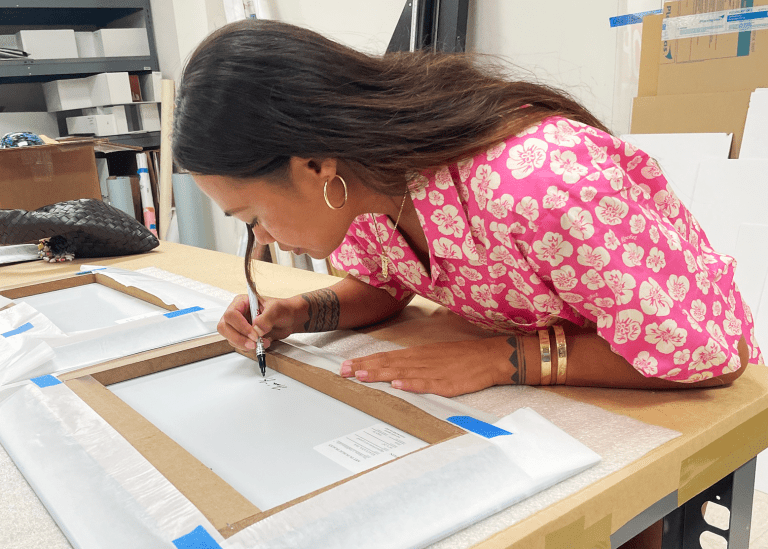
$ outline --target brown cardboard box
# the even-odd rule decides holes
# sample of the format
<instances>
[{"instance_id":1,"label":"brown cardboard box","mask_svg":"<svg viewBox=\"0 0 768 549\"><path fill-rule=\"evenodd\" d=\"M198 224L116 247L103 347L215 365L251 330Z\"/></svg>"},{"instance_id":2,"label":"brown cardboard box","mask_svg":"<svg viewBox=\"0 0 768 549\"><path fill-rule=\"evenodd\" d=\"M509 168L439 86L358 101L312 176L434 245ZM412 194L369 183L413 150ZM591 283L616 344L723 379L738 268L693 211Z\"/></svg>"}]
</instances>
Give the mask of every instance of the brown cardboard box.
<instances>
[{"instance_id":1,"label":"brown cardboard box","mask_svg":"<svg viewBox=\"0 0 768 549\"><path fill-rule=\"evenodd\" d=\"M751 91L736 91L734 92L636 97L633 102L631 129L631 133L734 133L729 158L738 158L745 123L751 95Z\"/></svg>"},{"instance_id":2,"label":"brown cardboard box","mask_svg":"<svg viewBox=\"0 0 768 549\"><path fill-rule=\"evenodd\" d=\"M34 210L44 206L64 201L83 198L101 199L101 195L95 160L93 144L48 145L7 149L0 149L0 209L15 209Z\"/></svg>"},{"instance_id":3,"label":"brown cardboard box","mask_svg":"<svg viewBox=\"0 0 768 549\"><path fill-rule=\"evenodd\" d=\"M673 2L666 2L663 14L644 17L638 96L712 93L745 90L753 90L758 87L768 87L768 29L756 31L679 39L662 42L661 35L663 18L731 9L742 7L740 0L680 0ZM754 6L768 5L768 0L754 0Z\"/></svg>"}]
</instances>

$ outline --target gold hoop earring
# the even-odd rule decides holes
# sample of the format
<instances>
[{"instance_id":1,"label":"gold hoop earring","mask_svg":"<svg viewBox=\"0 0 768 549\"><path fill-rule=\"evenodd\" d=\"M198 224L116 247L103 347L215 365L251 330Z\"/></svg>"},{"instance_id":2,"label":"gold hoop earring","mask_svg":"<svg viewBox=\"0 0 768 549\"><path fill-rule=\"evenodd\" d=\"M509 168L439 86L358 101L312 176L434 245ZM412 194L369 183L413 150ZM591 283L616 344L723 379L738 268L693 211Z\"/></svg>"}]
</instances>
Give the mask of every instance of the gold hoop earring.
<instances>
[{"instance_id":1,"label":"gold hoop earring","mask_svg":"<svg viewBox=\"0 0 768 549\"><path fill-rule=\"evenodd\" d=\"M347 202L348 194L347 184L343 178L337 174L331 179L325 181L323 192L325 201L328 207L334 210L338 210L343 208ZM341 206L336 207L331 204L327 193L328 183L337 177L341 182L343 186L344 192L344 200Z\"/></svg>"}]
</instances>

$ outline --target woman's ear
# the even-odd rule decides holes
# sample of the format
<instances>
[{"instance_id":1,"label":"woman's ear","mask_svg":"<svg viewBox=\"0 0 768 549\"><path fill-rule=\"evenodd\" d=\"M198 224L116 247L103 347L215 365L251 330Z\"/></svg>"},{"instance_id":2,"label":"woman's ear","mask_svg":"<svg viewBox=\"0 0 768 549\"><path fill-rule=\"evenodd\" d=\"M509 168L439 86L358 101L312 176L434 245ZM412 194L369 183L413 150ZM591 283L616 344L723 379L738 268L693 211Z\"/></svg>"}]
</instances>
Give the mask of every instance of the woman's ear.
<instances>
[{"instance_id":1,"label":"woman's ear","mask_svg":"<svg viewBox=\"0 0 768 549\"><path fill-rule=\"evenodd\" d=\"M328 158L311 158L291 157L290 162L290 167L294 180L319 180L323 182L333 179L337 173L337 163L336 159Z\"/></svg>"}]
</instances>

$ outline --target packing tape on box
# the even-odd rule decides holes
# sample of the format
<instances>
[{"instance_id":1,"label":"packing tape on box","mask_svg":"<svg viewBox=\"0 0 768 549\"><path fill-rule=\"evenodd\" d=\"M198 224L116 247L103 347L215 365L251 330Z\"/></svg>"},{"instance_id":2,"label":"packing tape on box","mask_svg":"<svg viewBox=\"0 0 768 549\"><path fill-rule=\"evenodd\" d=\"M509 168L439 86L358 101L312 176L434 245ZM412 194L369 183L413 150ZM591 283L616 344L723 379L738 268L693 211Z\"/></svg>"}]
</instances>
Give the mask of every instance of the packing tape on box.
<instances>
[{"instance_id":1,"label":"packing tape on box","mask_svg":"<svg viewBox=\"0 0 768 549\"><path fill-rule=\"evenodd\" d=\"M627 14L609 18L610 28L635 24L642 24L644 17L648 15L659 14L663 13L661 9L653 10L631 14Z\"/></svg>"},{"instance_id":2,"label":"packing tape on box","mask_svg":"<svg viewBox=\"0 0 768 549\"><path fill-rule=\"evenodd\" d=\"M566 526L545 536L545 549L611 549L611 542L610 538L612 515L609 514L590 526L585 528L585 519L583 516Z\"/></svg>"},{"instance_id":3,"label":"packing tape on box","mask_svg":"<svg viewBox=\"0 0 768 549\"><path fill-rule=\"evenodd\" d=\"M768 28L768 6L760 6L689 15L667 18L663 20L661 39L665 41L677 39L733 33L749 32Z\"/></svg>"}]
</instances>

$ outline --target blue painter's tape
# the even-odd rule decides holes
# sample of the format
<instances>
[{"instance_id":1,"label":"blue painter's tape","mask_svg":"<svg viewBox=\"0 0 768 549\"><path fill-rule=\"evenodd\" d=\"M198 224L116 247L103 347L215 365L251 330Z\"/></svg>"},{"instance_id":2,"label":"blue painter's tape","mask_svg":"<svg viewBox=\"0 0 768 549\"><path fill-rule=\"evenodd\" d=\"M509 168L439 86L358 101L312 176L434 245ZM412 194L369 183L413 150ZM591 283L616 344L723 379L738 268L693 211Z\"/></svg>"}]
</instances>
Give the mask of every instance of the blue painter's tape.
<instances>
[{"instance_id":1,"label":"blue painter's tape","mask_svg":"<svg viewBox=\"0 0 768 549\"><path fill-rule=\"evenodd\" d=\"M745 13L730 15L726 18L728 22L749 20L758 19L768 18L768 11L760 11L758 12Z\"/></svg>"},{"instance_id":2,"label":"blue painter's tape","mask_svg":"<svg viewBox=\"0 0 768 549\"><path fill-rule=\"evenodd\" d=\"M31 379L31 381L41 388L57 385L62 383L57 378L51 375L46 375Z\"/></svg>"},{"instance_id":3,"label":"blue painter's tape","mask_svg":"<svg viewBox=\"0 0 768 549\"><path fill-rule=\"evenodd\" d=\"M466 430L482 436L486 438L493 438L497 436L507 435L511 435L512 433L488 423L476 419L469 416L454 416L447 418L450 422Z\"/></svg>"},{"instance_id":4,"label":"blue painter's tape","mask_svg":"<svg viewBox=\"0 0 768 549\"><path fill-rule=\"evenodd\" d=\"M146 173L148 173L148 169L146 168L139 168L138 171L139 174Z\"/></svg>"},{"instance_id":5,"label":"blue painter's tape","mask_svg":"<svg viewBox=\"0 0 768 549\"><path fill-rule=\"evenodd\" d=\"M197 528L188 534L172 541L177 549L221 549L221 547L202 526L198 526Z\"/></svg>"},{"instance_id":6,"label":"blue painter's tape","mask_svg":"<svg viewBox=\"0 0 768 549\"><path fill-rule=\"evenodd\" d=\"M645 15L658 14L662 13L662 9L654 10L613 17L609 19L611 28L616 27L642 23Z\"/></svg>"},{"instance_id":7,"label":"blue painter's tape","mask_svg":"<svg viewBox=\"0 0 768 549\"><path fill-rule=\"evenodd\" d=\"M13 330L0 334L0 336L7 338L11 337L15 335L20 334L29 330L33 328L33 326L29 321L27 323Z\"/></svg>"},{"instance_id":8,"label":"blue painter's tape","mask_svg":"<svg viewBox=\"0 0 768 549\"><path fill-rule=\"evenodd\" d=\"M203 308L198 306L194 306L188 308L170 312L163 315L168 318L172 318L180 316L198 311L203 310Z\"/></svg>"},{"instance_id":9,"label":"blue painter's tape","mask_svg":"<svg viewBox=\"0 0 768 549\"><path fill-rule=\"evenodd\" d=\"M90 270L84 271L83 271L75 273L76 275L80 275L89 274L95 271L104 270L108 267L98 267Z\"/></svg>"}]
</instances>

